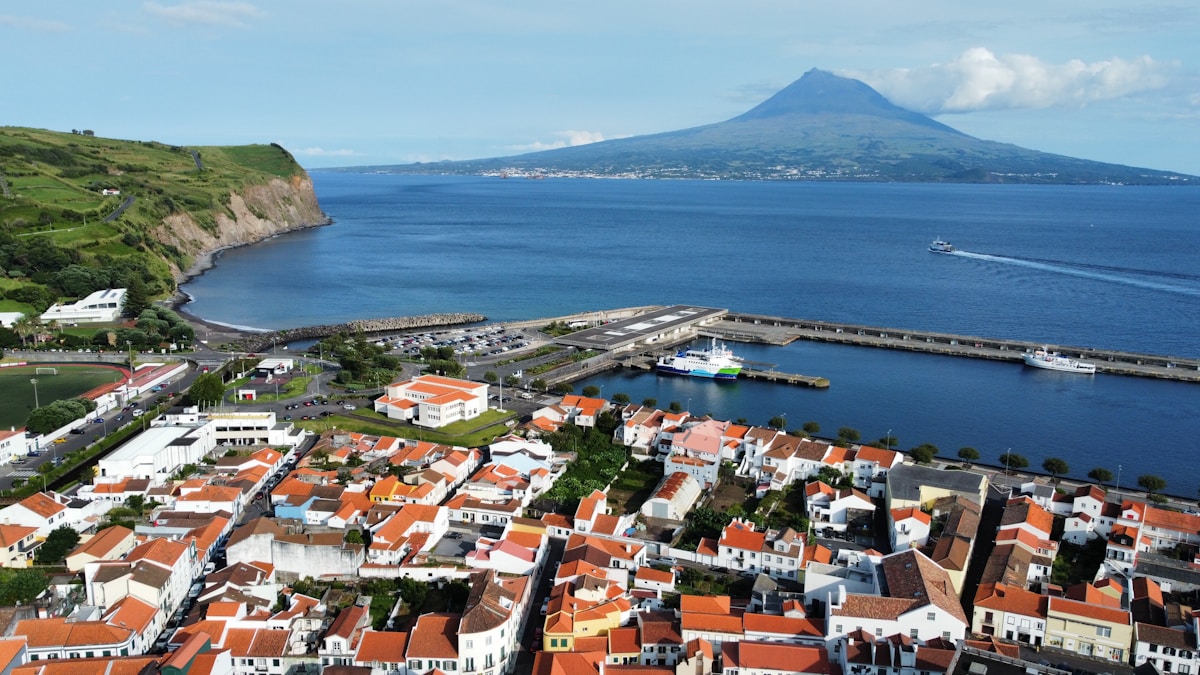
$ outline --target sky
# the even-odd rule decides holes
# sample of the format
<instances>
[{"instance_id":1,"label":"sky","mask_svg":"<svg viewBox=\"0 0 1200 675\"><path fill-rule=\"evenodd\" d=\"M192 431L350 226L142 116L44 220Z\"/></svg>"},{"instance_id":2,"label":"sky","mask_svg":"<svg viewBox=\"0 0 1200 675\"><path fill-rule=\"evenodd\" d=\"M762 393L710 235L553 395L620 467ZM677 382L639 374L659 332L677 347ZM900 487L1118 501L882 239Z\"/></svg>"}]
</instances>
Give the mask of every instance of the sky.
<instances>
[{"instance_id":1,"label":"sky","mask_svg":"<svg viewBox=\"0 0 1200 675\"><path fill-rule=\"evenodd\" d=\"M588 3L541 0L181 0L6 0L0 4L0 40L6 68L0 82L0 125L93 130L99 136L187 145L282 144L307 168L486 158L700 126L736 117L815 68L861 79L894 102L977 137L1082 158L1200 175L1200 4L1194 0L1011 0L1004 3L782 0L608 0Z\"/></svg>"}]
</instances>

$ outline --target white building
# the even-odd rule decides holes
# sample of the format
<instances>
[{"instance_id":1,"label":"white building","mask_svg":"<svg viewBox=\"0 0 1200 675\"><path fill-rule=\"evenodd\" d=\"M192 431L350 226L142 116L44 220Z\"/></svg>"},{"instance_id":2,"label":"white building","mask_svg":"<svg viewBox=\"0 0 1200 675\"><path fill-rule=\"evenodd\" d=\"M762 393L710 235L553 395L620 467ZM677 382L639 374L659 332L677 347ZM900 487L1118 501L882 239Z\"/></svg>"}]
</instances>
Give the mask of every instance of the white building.
<instances>
[{"instance_id":1,"label":"white building","mask_svg":"<svg viewBox=\"0 0 1200 675\"><path fill-rule=\"evenodd\" d=\"M130 478L144 478L156 483L162 483L182 467L189 464L197 464L217 446L214 425L207 424L194 427L172 426L155 426L130 439L108 455L99 460L96 483L111 483Z\"/></svg>"},{"instance_id":2,"label":"white building","mask_svg":"<svg viewBox=\"0 0 1200 675\"><path fill-rule=\"evenodd\" d=\"M682 472L674 472L667 475L659 484L652 495L641 507L641 512L644 516L678 521L682 521L701 494L701 485L692 475Z\"/></svg>"},{"instance_id":3,"label":"white building","mask_svg":"<svg viewBox=\"0 0 1200 675\"><path fill-rule=\"evenodd\" d=\"M81 323L114 323L120 316L125 300L126 288L96 291L79 301L68 304L54 304L41 315L42 322L56 321L61 325Z\"/></svg>"},{"instance_id":4,"label":"white building","mask_svg":"<svg viewBox=\"0 0 1200 675\"><path fill-rule=\"evenodd\" d=\"M375 401L375 411L386 414L389 418L408 420L415 425L430 428L438 428L460 420L474 419L487 410L487 384L427 374L388 385L385 395Z\"/></svg>"}]
</instances>

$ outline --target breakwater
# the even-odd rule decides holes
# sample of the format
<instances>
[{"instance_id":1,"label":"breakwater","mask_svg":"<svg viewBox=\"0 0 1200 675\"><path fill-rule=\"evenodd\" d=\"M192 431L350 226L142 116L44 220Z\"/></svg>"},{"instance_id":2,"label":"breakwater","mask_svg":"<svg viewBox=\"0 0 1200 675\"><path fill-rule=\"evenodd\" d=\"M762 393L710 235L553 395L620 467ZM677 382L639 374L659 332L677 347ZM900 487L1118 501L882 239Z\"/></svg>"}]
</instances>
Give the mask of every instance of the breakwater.
<instances>
[{"instance_id":1,"label":"breakwater","mask_svg":"<svg viewBox=\"0 0 1200 675\"><path fill-rule=\"evenodd\" d=\"M428 328L471 324L486 321L486 316L474 313L446 313L404 317L399 317L351 321L347 323L312 326L250 334L230 344L234 351L253 352L264 351L274 345L281 345L291 342L307 340L317 340L340 333L372 335Z\"/></svg>"},{"instance_id":2,"label":"breakwater","mask_svg":"<svg viewBox=\"0 0 1200 675\"><path fill-rule=\"evenodd\" d=\"M782 345L799 339L912 351L943 355L1020 362L1024 353L1046 346L1071 358L1085 360L1096 365L1098 373L1105 373L1195 382L1200 382L1200 359L1167 356L1032 342L833 322L785 318L731 312L720 322L706 326L699 333L727 340Z\"/></svg>"}]
</instances>

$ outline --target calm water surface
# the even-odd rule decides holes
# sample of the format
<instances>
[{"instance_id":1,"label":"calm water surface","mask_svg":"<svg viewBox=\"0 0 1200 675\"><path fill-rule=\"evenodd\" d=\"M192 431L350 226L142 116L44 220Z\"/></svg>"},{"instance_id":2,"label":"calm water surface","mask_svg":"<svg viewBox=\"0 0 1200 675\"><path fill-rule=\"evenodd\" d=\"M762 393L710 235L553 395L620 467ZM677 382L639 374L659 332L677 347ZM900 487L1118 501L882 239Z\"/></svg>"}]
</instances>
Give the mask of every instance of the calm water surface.
<instances>
[{"instance_id":1,"label":"calm water surface","mask_svg":"<svg viewBox=\"0 0 1200 675\"><path fill-rule=\"evenodd\" d=\"M204 318L249 327L282 328L369 318L459 311L480 312L493 320L525 319L644 304L693 303L758 313L1198 357L1200 329L1200 190L1180 188L912 185L664 181L539 180L312 173L317 194L334 225L283 236L221 255L218 267L184 287L195 300L188 308ZM1008 364L798 342L784 349L736 344L738 353L791 371L830 377L829 391L747 382L730 385L620 373L596 379L606 392L692 403L692 409L759 423L784 412L795 426L814 419L827 431L852 425L870 440L891 430L904 448L930 441L952 456L963 445L975 446L989 459L1010 448L1038 463L1047 456L1064 457L1078 477L1094 466L1123 467L1123 483L1131 486L1138 472L1162 474L1174 494L1195 495L1200 427L1200 386L1112 376L1072 377ZM963 254L944 257L925 250L935 236L952 241Z\"/></svg>"}]
</instances>

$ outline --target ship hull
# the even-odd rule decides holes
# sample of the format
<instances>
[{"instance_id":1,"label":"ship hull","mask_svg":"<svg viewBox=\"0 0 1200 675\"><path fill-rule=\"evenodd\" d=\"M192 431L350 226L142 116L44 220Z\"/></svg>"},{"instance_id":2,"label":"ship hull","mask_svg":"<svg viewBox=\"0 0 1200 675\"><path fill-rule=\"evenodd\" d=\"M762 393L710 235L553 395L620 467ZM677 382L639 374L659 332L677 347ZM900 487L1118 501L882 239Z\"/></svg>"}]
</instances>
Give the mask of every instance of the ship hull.
<instances>
[{"instance_id":1,"label":"ship hull","mask_svg":"<svg viewBox=\"0 0 1200 675\"><path fill-rule=\"evenodd\" d=\"M715 372L699 369L681 369L659 363L656 367L656 371L661 374L697 377L728 381L737 379L740 369L723 369Z\"/></svg>"}]
</instances>

